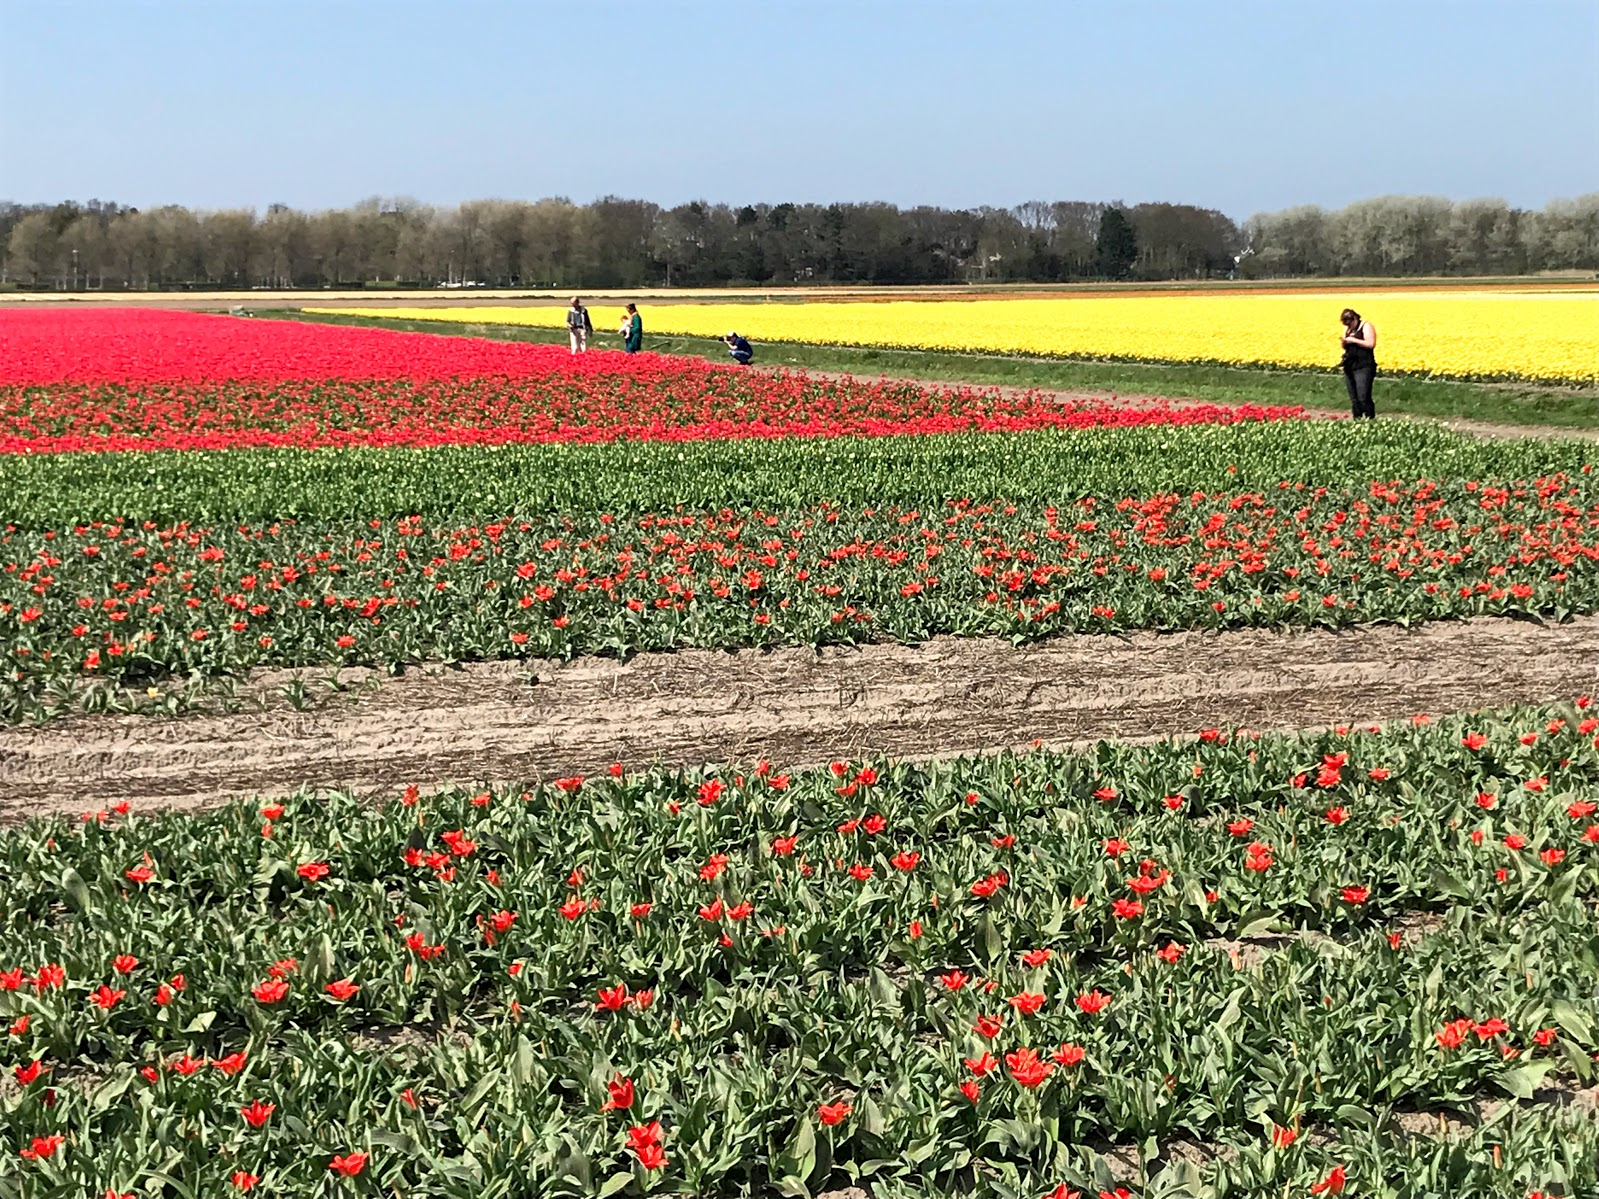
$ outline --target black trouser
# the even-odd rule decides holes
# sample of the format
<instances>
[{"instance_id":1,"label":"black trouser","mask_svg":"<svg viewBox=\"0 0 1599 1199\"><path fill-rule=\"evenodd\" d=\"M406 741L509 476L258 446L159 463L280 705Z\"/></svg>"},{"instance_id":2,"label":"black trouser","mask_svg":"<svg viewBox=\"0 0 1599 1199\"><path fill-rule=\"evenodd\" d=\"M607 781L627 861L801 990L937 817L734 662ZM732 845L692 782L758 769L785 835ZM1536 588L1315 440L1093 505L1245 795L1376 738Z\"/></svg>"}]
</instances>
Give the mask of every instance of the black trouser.
<instances>
[{"instance_id":1,"label":"black trouser","mask_svg":"<svg viewBox=\"0 0 1599 1199\"><path fill-rule=\"evenodd\" d=\"M1351 406L1352 417L1374 419L1375 411L1372 396L1373 383L1376 372L1375 366L1364 366L1356 367L1344 366L1344 373Z\"/></svg>"}]
</instances>

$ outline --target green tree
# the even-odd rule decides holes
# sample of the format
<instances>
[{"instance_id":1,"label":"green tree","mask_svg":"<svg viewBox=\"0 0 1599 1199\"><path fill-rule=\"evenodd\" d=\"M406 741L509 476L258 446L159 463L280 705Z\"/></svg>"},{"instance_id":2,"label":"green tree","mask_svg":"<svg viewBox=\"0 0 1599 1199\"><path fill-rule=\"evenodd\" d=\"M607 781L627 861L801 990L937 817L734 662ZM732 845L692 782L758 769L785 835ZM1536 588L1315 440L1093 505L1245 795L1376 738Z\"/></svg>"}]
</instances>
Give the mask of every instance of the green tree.
<instances>
[{"instance_id":1,"label":"green tree","mask_svg":"<svg viewBox=\"0 0 1599 1199\"><path fill-rule=\"evenodd\" d=\"M1133 224L1122 208L1112 205L1101 214L1096 247L1097 266L1101 275L1108 278L1119 279L1127 277L1138 256L1138 240Z\"/></svg>"}]
</instances>

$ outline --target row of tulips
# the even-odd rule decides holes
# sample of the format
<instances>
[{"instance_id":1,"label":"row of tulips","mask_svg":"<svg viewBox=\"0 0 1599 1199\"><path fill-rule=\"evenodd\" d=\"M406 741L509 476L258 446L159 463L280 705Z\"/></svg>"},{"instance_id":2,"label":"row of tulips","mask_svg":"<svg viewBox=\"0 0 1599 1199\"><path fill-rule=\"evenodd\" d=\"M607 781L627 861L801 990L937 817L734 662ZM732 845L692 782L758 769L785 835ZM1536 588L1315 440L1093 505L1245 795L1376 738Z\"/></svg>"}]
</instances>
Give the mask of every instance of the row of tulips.
<instances>
[{"instance_id":1,"label":"row of tulips","mask_svg":"<svg viewBox=\"0 0 1599 1199\"><path fill-rule=\"evenodd\" d=\"M1521 483L1379 484L1334 489L1281 482L1267 489L1082 498L1066 504L952 502L929 506L884 505L509 517L464 525L422 519L209 524L101 521L0 534L0 657L13 717L58 679L141 685L175 674L236 675L259 666L398 665L451 660L883 640L913 643L945 633L1025 639L1060 633L1196 627L1329 626L1510 614L1559 619L1599 608L1599 492L1580 472Z\"/></svg>"},{"instance_id":2,"label":"row of tulips","mask_svg":"<svg viewBox=\"0 0 1599 1199\"><path fill-rule=\"evenodd\" d=\"M815 1195L855 1181L885 1194L1028 1196L1077 1191L1161 1195L1381 1194L1425 1180L1438 1195L1590 1194L1599 1136L1593 1117L1552 1111L1547 1095L1592 1085L1599 1018L1592 906L1599 889L1599 719L1584 696L1567 705L1280 736L1211 728L1172 742L924 763L842 762L802 773L759 763L679 773L629 773L425 796L411 788L379 805L308 794L233 806L206 817L145 816L125 805L0 834L0 1017L8 1031L0 1194L270 1193ZM1500 1111L1461 1135L1417 1137L1412 1114L1444 1108L1471 1114Z\"/></svg>"}]
</instances>

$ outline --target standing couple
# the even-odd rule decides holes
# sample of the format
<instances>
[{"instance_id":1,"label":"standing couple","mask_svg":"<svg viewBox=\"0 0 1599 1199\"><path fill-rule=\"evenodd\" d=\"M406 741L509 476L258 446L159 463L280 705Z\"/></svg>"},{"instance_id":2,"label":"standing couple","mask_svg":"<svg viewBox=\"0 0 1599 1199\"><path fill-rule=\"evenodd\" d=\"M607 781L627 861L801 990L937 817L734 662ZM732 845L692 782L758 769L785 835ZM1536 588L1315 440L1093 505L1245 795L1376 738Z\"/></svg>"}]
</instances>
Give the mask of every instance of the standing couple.
<instances>
[{"instance_id":1,"label":"standing couple","mask_svg":"<svg viewBox=\"0 0 1599 1199\"><path fill-rule=\"evenodd\" d=\"M566 324L569 334L570 352L574 355L586 352L589 337L593 332L593 325L587 309L582 303L580 297L574 297L566 315ZM642 320L634 303L628 303L623 317L619 333L623 340L623 349L630 354L639 352L642 347Z\"/></svg>"},{"instance_id":2,"label":"standing couple","mask_svg":"<svg viewBox=\"0 0 1599 1199\"><path fill-rule=\"evenodd\" d=\"M593 332L592 320L580 297L574 297L566 315L566 324L569 334L570 351L574 355L586 352L589 337ZM642 347L643 325L635 303L628 303L618 332L623 341L623 349L630 354L639 352ZM731 331L724 340L730 355L740 365L750 365L754 356L754 349L747 339Z\"/></svg>"}]
</instances>

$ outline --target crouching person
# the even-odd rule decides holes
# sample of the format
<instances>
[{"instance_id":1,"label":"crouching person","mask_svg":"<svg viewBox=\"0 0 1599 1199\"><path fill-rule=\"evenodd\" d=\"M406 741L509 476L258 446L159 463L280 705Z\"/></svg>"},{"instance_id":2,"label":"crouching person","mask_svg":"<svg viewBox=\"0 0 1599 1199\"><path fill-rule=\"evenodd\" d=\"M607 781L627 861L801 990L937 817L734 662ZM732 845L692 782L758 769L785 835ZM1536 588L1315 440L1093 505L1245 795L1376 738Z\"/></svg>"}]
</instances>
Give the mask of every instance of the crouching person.
<instances>
[{"instance_id":1,"label":"crouching person","mask_svg":"<svg viewBox=\"0 0 1599 1199\"><path fill-rule=\"evenodd\" d=\"M730 356L741 365L747 365L752 362L754 354L753 349L749 341L741 336L736 332L730 332L724 340L729 350Z\"/></svg>"}]
</instances>

